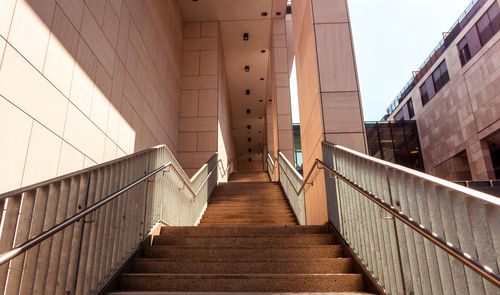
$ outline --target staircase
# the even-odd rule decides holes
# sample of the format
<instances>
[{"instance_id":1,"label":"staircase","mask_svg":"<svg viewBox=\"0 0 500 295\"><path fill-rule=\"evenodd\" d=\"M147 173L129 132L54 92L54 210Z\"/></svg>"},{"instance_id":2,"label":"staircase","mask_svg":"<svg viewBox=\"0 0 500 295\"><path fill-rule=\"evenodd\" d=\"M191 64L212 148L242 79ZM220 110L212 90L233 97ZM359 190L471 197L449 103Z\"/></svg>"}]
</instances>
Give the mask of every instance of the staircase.
<instances>
[{"instance_id":1,"label":"staircase","mask_svg":"<svg viewBox=\"0 0 500 295\"><path fill-rule=\"evenodd\" d=\"M294 216L279 185L271 182L229 182L217 186L199 227L162 227L159 235L153 237L152 245L143 247L140 254L130 264L116 281L117 290L108 294L118 295L133 294L189 294L189 292L210 292L214 294L222 292L274 292L332 292L326 294L341 294L346 291L350 294L364 294L365 286L362 275L354 272L355 266L354 261L346 256L347 252L338 242L327 226L298 226Z\"/></svg>"}]
</instances>

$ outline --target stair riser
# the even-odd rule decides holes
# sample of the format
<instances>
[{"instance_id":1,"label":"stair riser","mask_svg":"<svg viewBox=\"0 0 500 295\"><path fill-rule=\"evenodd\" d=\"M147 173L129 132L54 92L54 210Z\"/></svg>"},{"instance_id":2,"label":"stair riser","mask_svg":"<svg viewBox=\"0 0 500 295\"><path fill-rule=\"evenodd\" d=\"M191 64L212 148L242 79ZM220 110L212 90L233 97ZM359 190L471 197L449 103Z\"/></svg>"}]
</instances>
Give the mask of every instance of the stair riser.
<instances>
[{"instance_id":1,"label":"stair riser","mask_svg":"<svg viewBox=\"0 0 500 295\"><path fill-rule=\"evenodd\" d=\"M288 237L284 236L270 237L247 237L249 238L238 237L230 238L232 237L214 238L210 237L202 238L192 237L156 236L153 241L153 245L176 245L207 246L219 247L224 246L249 246L253 245L264 246L276 246L299 245L330 245L335 243L335 239L330 235L326 235L322 236L312 236Z\"/></svg>"},{"instance_id":2,"label":"stair riser","mask_svg":"<svg viewBox=\"0 0 500 295\"><path fill-rule=\"evenodd\" d=\"M183 261L179 262L165 261L165 262L149 259L139 259L134 262L133 271L137 273L171 273L214 274L292 274L296 273L309 274L334 273L349 273L353 271L352 261L346 257L339 259L329 259L309 261L282 261L278 262L274 261L267 262L251 261L239 261L209 262Z\"/></svg>"},{"instance_id":3,"label":"stair riser","mask_svg":"<svg viewBox=\"0 0 500 295\"><path fill-rule=\"evenodd\" d=\"M330 258L341 257L343 253L340 246L333 246L285 248L178 248L166 246L158 246L154 247L146 247L144 250L144 257L149 258L180 258L203 259L220 259L241 258L243 257L248 259L277 258Z\"/></svg>"},{"instance_id":4,"label":"stair riser","mask_svg":"<svg viewBox=\"0 0 500 295\"><path fill-rule=\"evenodd\" d=\"M286 275L275 277L236 276L222 276L218 278L215 276L207 277L188 276L178 277L166 275L144 275L140 276L128 275L122 275L120 282L121 288L125 290L152 291L201 291L224 292L297 292L340 292L359 291L363 289L363 281L360 275L354 274L343 274L339 275L330 275L300 276Z\"/></svg>"},{"instance_id":5,"label":"stair riser","mask_svg":"<svg viewBox=\"0 0 500 295\"><path fill-rule=\"evenodd\" d=\"M189 227L173 227L165 226L161 228L161 234L164 235L195 236L223 236L268 235L298 234L323 234L328 233L328 228L325 226L287 226L289 227L281 226L274 226L264 227L260 226L240 227L230 226L209 228Z\"/></svg>"}]
</instances>

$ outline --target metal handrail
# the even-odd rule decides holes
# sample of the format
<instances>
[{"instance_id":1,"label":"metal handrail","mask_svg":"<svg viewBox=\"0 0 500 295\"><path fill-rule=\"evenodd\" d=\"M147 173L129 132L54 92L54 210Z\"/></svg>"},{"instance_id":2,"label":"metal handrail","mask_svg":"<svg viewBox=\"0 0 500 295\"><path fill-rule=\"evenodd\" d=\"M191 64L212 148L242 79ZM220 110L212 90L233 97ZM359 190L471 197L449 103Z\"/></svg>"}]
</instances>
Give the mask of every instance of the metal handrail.
<instances>
[{"instance_id":1,"label":"metal handrail","mask_svg":"<svg viewBox=\"0 0 500 295\"><path fill-rule=\"evenodd\" d=\"M74 223L95 211L123 194L149 178L170 167L182 182L184 187L187 187L193 198L189 199L192 201L204 186L217 166L213 168L207 175L204 180L200 185L195 194L189 185L180 174L172 162L168 162L142 177L134 181L128 185L82 211L45 231L35 237L28 240L22 244L4 253L0 254L0 266L8 262L14 258L40 243Z\"/></svg>"},{"instance_id":2,"label":"metal handrail","mask_svg":"<svg viewBox=\"0 0 500 295\"><path fill-rule=\"evenodd\" d=\"M491 203L495 205L500 206L500 198L495 197L491 195L465 187L425 173L418 171L396 164L372 157L367 155L345 147L333 144L325 141L322 143L332 148L336 148L357 156L369 161L374 162L405 173L410 174L415 177L420 178L438 185L444 186L448 189L458 191L466 195L466 197L470 197Z\"/></svg>"},{"instance_id":3,"label":"metal handrail","mask_svg":"<svg viewBox=\"0 0 500 295\"><path fill-rule=\"evenodd\" d=\"M434 244L464 264L496 286L500 288L500 275L496 273L490 268L484 265L470 255L457 248L452 244L446 241L435 233L398 210L393 206L358 185L334 169L330 167L320 160L316 158L315 166L321 169L325 169L339 178L367 198L392 215L429 240Z\"/></svg>"},{"instance_id":4,"label":"metal handrail","mask_svg":"<svg viewBox=\"0 0 500 295\"><path fill-rule=\"evenodd\" d=\"M272 170L273 174L275 171L275 167L276 169L275 164L275 162L269 153L268 152L267 156L270 161L271 161L273 169Z\"/></svg>"},{"instance_id":5,"label":"metal handrail","mask_svg":"<svg viewBox=\"0 0 500 295\"><path fill-rule=\"evenodd\" d=\"M218 162L219 172L221 173L221 177L222 177L226 176L231 166L231 159L228 161L227 168L224 168L224 164L221 158L220 160L219 158ZM220 167L219 165L220 163Z\"/></svg>"},{"instance_id":6,"label":"metal handrail","mask_svg":"<svg viewBox=\"0 0 500 295\"><path fill-rule=\"evenodd\" d=\"M87 168L73 172L53 178L37 183L19 188L11 191L0 194L0 200L4 200L11 197L18 195L24 192L33 190L61 180L66 179L70 177L79 175L90 172L109 165L131 158L139 156L151 151L159 149L167 146L163 145L159 145L154 147L153 147L131 154L122 157Z\"/></svg>"},{"instance_id":7,"label":"metal handrail","mask_svg":"<svg viewBox=\"0 0 500 295\"><path fill-rule=\"evenodd\" d=\"M305 188L305 185L308 184L308 181L311 176L313 171L317 168L322 169L317 166L322 162L318 159L316 159L313 165L310 169L305 178L303 179L301 187L300 187L298 191L292 184L292 187L298 196ZM287 173L284 173L288 180L291 182L291 181ZM278 161L278 164L282 169L283 167ZM296 172L296 169L290 165L291 169L292 167Z\"/></svg>"}]
</instances>

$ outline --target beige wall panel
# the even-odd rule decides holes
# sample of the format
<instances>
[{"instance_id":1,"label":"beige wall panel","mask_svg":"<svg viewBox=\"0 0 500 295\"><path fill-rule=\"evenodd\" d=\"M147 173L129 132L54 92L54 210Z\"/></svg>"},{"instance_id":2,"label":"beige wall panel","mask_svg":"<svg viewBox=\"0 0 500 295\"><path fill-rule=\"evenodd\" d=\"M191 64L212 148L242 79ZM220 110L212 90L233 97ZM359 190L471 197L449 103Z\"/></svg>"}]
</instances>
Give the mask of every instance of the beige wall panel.
<instances>
[{"instance_id":1,"label":"beige wall panel","mask_svg":"<svg viewBox=\"0 0 500 295\"><path fill-rule=\"evenodd\" d=\"M89 46L92 51L104 67L108 74L112 74L115 60L115 53L113 48L89 10L84 8L81 31L80 32L83 38Z\"/></svg>"},{"instance_id":2,"label":"beige wall panel","mask_svg":"<svg viewBox=\"0 0 500 295\"><path fill-rule=\"evenodd\" d=\"M6 39L8 34L12 19L16 2L16 0L4 0L0 1L0 36Z\"/></svg>"},{"instance_id":3,"label":"beige wall panel","mask_svg":"<svg viewBox=\"0 0 500 295\"><path fill-rule=\"evenodd\" d=\"M198 38L196 39L185 39L184 42L184 50L217 50L218 48L218 42L219 42L218 38Z\"/></svg>"},{"instance_id":4,"label":"beige wall panel","mask_svg":"<svg viewBox=\"0 0 500 295\"><path fill-rule=\"evenodd\" d=\"M194 118L181 118L180 121L180 131L194 132L195 131L217 131L217 117L198 117Z\"/></svg>"},{"instance_id":5,"label":"beige wall panel","mask_svg":"<svg viewBox=\"0 0 500 295\"><path fill-rule=\"evenodd\" d=\"M66 142L63 142L59 162L57 175L63 175L78 170L83 169L84 161L85 156L80 152ZM115 147L115 155L116 153L116 145Z\"/></svg>"},{"instance_id":6,"label":"beige wall panel","mask_svg":"<svg viewBox=\"0 0 500 295\"><path fill-rule=\"evenodd\" d=\"M198 95L199 91L197 90L182 90L181 95L181 111L180 113L181 117L197 117L198 115Z\"/></svg>"},{"instance_id":7,"label":"beige wall panel","mask_svg":"<svg viewBox=\"0 0 500 295\"><path fill-rule=\"evenodd\" d=\"M349 133L345 134L341 133L333 133L331 134L326 134L326 141L336 144L340 144L346 147L360 152L365 154L366 148L365 141L365 137L364 133Z\"/></svg>"},{"instance_id":8,"label":"beige wall panel","mask_svg":"<svg viewBox=\"0 0 500 295\"><path fill-rule=\"evenodd\" d=\"M179 150L189 152L193 152L197 151L198 141L198 133L196 132L180 132L179 135Z\"/></svg>"},{"instance_id":9,"label":"beige wall panel","mask_svg":"<svg viewBox=\"0 0 500 295\"><path fill-rule=\"evenodd\" d=\"M36 183L57 175L58 166L62 143L62 139L35 121L31 134L26 160L22 183L22 186L25 186Z\"/></svg>"},{"instance_id":10,"label":"beige wall panel","mask_svg":"<svg viewBox=\"0 0 500 295\"><path fill-rule=\"evenodd\" d=\"M184 53L183 60L183 74L189 76L199 75L200 73L200 52L198 51L187 51Z\"/></svg>"},{"instance_id":11,"label":"beige wall panel","mask_svg":"<svg viewBox=\"0 0 500 295\"><path fill-rule=\"evenodd\" d=\"M200 90L199 94L198 113L199 116L217 116L218 109L217 98L218 100L217 94L217 90Z\"/></svg>"},{"instance_id":12,"label":"beige wall panel","mask_svg":"<svg viewBox=\"0 0 500 295\"><path fill-rule=\"evenodd\" d=\"M199 151L203 152L205 151L210 152L217 151L218 146L217 145L218 140L217 133L218 132L198 132L197 149Z\"/></svg>"},{"instance_id":13,"label":"beige wall panel","mask_svg":"<svg viewBox=\"0 0 500 295\"><path fill-rule=\"evenodd\" d=\"M46 25L52 23L55 7L55 0L42 1L26 0L21 0L17 2L12 22L8 40L12 46L22 53L23 56L38 70L42 72L50 34L50 25Z\"/></svg>"},{"instance_id":14,"label":"beige wall panel","mask_svg":"<svg viewBox=\"0 0 500 295\"><path fill-rule=\"evenodd\" d=\"M201 24L201 36L202 38L213 37L218 37L219 35L219 23L217 22L204 22L202 23Z\"/></svg>"},{"instance_id":15,"label":"beige wall panel","mask_svg":"<svg viewBox=\"0 0 500 295\"><path fill-rule=\"evenodd\" d=\"M77 31L72 25L69 20L64 14L58 5L55 11L54 20L52 26L52 33L49 41L44 69L43 68L43 73L47 79L51 81L64 95L69 96L75 63L74 57L76 54L79 39Z\"/></svg>"},{"instance_id":16,"label":"beige wall panel","mask_svg":"<svg viewBox=\"0 0 500 295\"><path fill-rule=\"evenodd\" d=\"M23 172L30 135L33 123L33 119L28 116L2 97L0 97L0 137L9 140L0 145L0 155L6 155L0 157L0 177L2 180L0 183L0 192L3 192L14 189L20 186Z\"/></svg>"},{"instance_id":17,"label":"beige wall panel","mask_svg":"<svg viewBox=\"0 0 500 295\"><path fill-rule=\"evenodd\" d=\"M191 23L184 23L184 38L188 39L189 38L200 38L201 36L201 23L199 22L193 22Z\"/></svg>"},{"instance_id":18,"label":"beige wall panel","mask_svg":"<svg viewBox=\"0 0 500 295\"><path fill-rule=\"evenodd\" d=\"M341 132L343 133L348 132L363 132L363 125L364 123L361 119L359 100L358 92L339 92L335 93L322 93L322 101L324 117L325 133Z\"/></svg>"},{"instance_id":19,"label":"beige wall panel","mask_svg":"<svg viewBox=\"0 0 500 295\"><path fill-rule=\"evenodd\" d=\"M76 56L76 62L74 67L73 76L69 98L73 104L75 104L82 112L88 116L90 116L92 101L92 96L94 89L94 83L97 64L97 60L83 39L80 38Z\"/></svg>"},{"instance_id":20,"label":"beige wall panel","mask_svg":"<svg viewBox=\"0 0 500 295\"><path fill-rule=\"evenodd\" d=\"M185 89L216 89L217 87L217 76L215 75L210 75L206 76L189 76L183 77L182 82L182 88Z\"/></svg>"},{"instance_id":21,"label":"beige wall panel","mask_svg":"<svg viewBox=\"0 0 500 295\"><path fill-rule=\"evenodd\" d=\"M349 21L347 16L346 1L344 0L312 0L314 16L314 24L325 23L345 23Z\"/></svg>"},{"instance_id":22,"label":"beige wall panel","mask_svg":"<svg viewBox=\"0 0 500 295\"><path fill-rule=\"evenodd\" d=\"M11 47L7 46L4 56L4 60L0 72L0 94L61 137L62 136L67 109L68 104L68 100L56 89L34 68L20 55Z\"/></svg>"},{"instance_id":23,"label":"beige wall panel","mask_svg":"<svg viewBox=\"0 0 500 295\"><path fill-rule=\"evenodd\" d=\"M210 50L206 51L201 51L200 56L200 75L217 75L218 63L218 51L213 50Z\"/></svg>"},{"instance_id":24,"label":"beige wall panel","mask_svg":"<svg viewBox=\"0 0 500 295\"><path fill-rule=\"evenodd\" d=\"M352 45L351 45L349 28L348 24L320 24L315 26L319 68L321 92L348 91L357 91L357 80L355 70Z\"/></svg>"},{"instance_id":25,"label":"beige wall panel","mask_svg":"<svg viewBox=\"0 0 500 295\"><path fill-rule=\"evenodd\" d=\"M119 17L118 13L113 7L110 1L106 1L106 3L104 19L103 26L102 24L103 31L107 38L111 43L112 45L116 44L118 38L119 22Z\"/></svg>"}]
</instances>

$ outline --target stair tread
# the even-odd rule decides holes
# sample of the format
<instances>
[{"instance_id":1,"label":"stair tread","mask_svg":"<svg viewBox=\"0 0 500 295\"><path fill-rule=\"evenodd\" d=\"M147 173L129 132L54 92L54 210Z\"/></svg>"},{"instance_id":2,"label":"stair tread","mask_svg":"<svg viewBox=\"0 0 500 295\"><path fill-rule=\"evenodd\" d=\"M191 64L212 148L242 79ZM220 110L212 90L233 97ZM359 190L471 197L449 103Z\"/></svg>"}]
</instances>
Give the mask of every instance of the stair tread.
<instances>
[{"instance_id":1,"label":"stair tread","mask_svg":"<svg viewBox=\"0 0 500 295\"><path fill-rule=\"evenodd\" d=\"M357 292L180 292L158 291L118 291L116 292L111 292L106 294L111 295L217 295L221 294L241 295L371 295L375 293Z\"/></svg>"}]
</instances>

